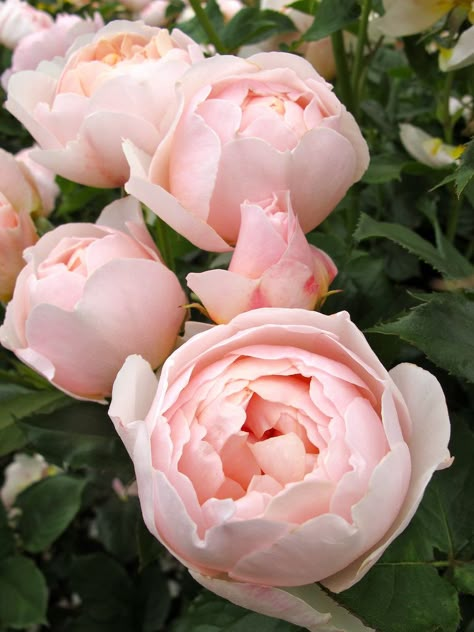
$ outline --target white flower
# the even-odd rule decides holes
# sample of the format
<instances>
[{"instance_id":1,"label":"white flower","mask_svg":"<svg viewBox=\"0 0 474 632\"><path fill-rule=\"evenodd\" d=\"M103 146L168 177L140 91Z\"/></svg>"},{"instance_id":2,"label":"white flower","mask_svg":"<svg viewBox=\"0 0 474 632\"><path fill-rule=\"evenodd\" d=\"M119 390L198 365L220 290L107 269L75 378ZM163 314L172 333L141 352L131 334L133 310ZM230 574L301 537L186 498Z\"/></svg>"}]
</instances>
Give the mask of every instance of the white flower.
<instances>
[{"instance_id":1,"label":"white flower","mask_svg":"<svg viewBox=\"0 0 474 632\"><path fill-rule=\"evenodd\" d=\"M439 138L431 136L419 128L409 124L400 124L400 139L407 152L418 161L433 168L441 168L454 163L459 159L464 150L464 146L454 146L446 144Z\"/></svg>"},{"instance_id":2,"label":"white flower","mask_svg":"<svg viewBox=\"0 0 474 632\"><path fill-rule=\"evenodd\" d=\"M445 72L452 71L466 67L474 63L474 25L461 34L454 47L450 49L441 48L439 56L439 66L441 70Z\"/></svg>"}]
</instances>

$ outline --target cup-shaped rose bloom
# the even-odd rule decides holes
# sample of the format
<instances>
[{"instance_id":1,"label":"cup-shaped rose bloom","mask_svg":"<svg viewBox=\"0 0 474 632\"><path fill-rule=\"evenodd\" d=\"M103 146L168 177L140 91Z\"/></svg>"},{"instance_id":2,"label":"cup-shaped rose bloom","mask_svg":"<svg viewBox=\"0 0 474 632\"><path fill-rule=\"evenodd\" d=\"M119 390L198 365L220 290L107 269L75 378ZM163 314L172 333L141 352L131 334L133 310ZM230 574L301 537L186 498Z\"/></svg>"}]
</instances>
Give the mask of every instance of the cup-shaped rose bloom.
<instances>
[{"instance_id":1,"label":"cup-shaped rose bloom","mask_svg":"<svg viewBox=\"0 0 474 632\"><path fill-rule=\"evenodd\" d=\"M63 225L44 235L35 246L26 251L27 264L18 277L13 298L7 307L5 321L0 330L0 343L60 389L75 397L101 401L110 394L116 374L129 354L138 352L156 368L172 350L186 312L182 306L186 300L177 278L162 262L143 222L138 202L129 197L106 206L96 224L79 223Z\"/></svg>"},{"instance_id":2,"label":"cup-shaped rose bloom","mask_svg":"<svg viewBox=\"0 0 474 632\"><path fill-rule=\"evenodd\" d=\"M53 21L51 17L48 13L36 9L27 2L20 0L6 0L0 3L0 44L8 48L13 49L17 46L22 39L32 33L47 29L52 25Z\"/></svg>"},{"instance_id":3,"label":"cup-shaped rose bloom","mask_svg":"<svg viewBox=\"0 0 474 632\"><path fill-rule=\"evenodd\" d=\"M450 427L443 391L434 375L412 364L402 364L387 372L345 311L329 316L306 310L270 308L245 312L225 325L215 326L190 338L163 364L159 382L145 361L137 356L127 359L114 385L110 415L133 460L144 519L149 530L210 589L246 606L271 615L273 595L278 601L284 591L273 591L272 587L298 587L320 581L333 592L349 588L366 573L409 522L435 469L449 464L448 442ZM293 622L306 626L299 617Z\"/></svg>"},{"instance_id":4,"label":"cup-shaped rose bloom","mask_svg":"<svg viewBox=\"0 0 474 632\"><path fill-rule=\"evenodd\" d=\"M31 216L32 212L41 211L42 207L39 194L30 171L10 154L0 148L0 302L9 300L13 292L17 276L25 264L23 257L23 250L37 241L38 237L36 229Z\"/></svg>"},{"instance_id":5,"label":"cup-shaped rose bloom","mask_svg":"<svg viewBox=\"0 0 474 632\"><path fill-rule=\"evenodd\" d=\"M262 307L293 307L313 309L327 293L329 285L337 273L334 263L326 253L308 243L289 202L289 197L286 191L259 205L246 203L241 206L241 226L237 243L228 270L215 269L199 273L190 273L187 277L188 286L198 295L211 318L218 323L226 323L239 313Z\"/></svg>"},{"instance_id":6,"label":"cup-shaped rose bloom","mask_svg":"<svg viewBox=\"0 0 474 632\"><path fill-rule=\"evenodd\" d=\"M236 242L240 225L240 206L244 201L259 202L272 196L273 192L289 190L293 208L305 233L313 229L330 213L345 194L350 185L361 177L368 165L367 146L353 117L333 94L331 86L322 79L308 62L291 53L259 53L246 59L230 56L215 56L194 65L183 76L178 87L181 100L178 111L166 137L158 146L153 156L135 149L132 141L125 141L125 151L131 167L131 175L126 190L145 203L166 222L196 245L207 250L224 251Z\"/></svg>"},{"instance_id":7,"label":"cup-shaped rose bloom","mask_svg":"<svg viewBox=\"0 0 474 632\"><path fill-rule=\"evenodd\" d=\"M177 29L170 35L166 29L153 28L137 22L116 21L110 23L96 33L82 36L69 49L66 57L41 63L35 71L24 71L13 74L8 83L7 109L24 124L41 148L33 158L58 174L73 181L96 187L114 187L123 185L129 175L129 169L121 148L123 138L130 138L139 148L152 152L168 129L170 122L166 113L175 98L175 82L195 59L202 59L202 54L197 44Z\"/></svg>"}]
</instances>

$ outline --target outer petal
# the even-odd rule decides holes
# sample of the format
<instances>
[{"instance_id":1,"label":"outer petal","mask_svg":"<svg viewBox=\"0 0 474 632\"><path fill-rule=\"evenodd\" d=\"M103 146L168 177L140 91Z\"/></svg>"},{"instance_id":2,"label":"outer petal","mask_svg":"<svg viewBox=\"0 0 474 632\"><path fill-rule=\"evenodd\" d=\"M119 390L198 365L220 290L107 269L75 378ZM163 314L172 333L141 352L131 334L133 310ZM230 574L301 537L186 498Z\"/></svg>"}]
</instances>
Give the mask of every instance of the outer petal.
<instances>
[{"instance_id":1,"label":"outer petal","mask_svg":"<svg viewBox=\"0 0 474 632\"><path fill-rule=\"evenodd\" d=\"M136 197L179 233L183 235L197 246L206 250L221 252L231 250L228 244L220 237L216 231L203 220L183 208L175 198L161 187L150 182L147 178L147 171L150 161L150 157L142 151L137 148L127 140L124 144L124 151L130 166L131 177L125 186L126 191Z\"/></svg>"},{"instance_id":2,"label":"outer petal","mask_svg":"<svg viewBox=\"0 0 474 632\"><path fill-rule=\"evenodd\" d=\"M275 617L306 628L312 632L368 632L372 630L365 626L355 617L335 602L316 584L289 589L236 582L223 579L207 577L191 569L190 574L204 587L238 605L271 617Z\"/></svg>"},{"instance_id":3,"label":"outer petal","mask_svg":"<svg viewBox=\"0 0 474 632\"><path fill-rule=\"evenodd\" d=\"M291 166L287 188L291 191L291 198L294 210L305 234L319 225L336 206L356 179L357 167L356 153L353 146L346 137L331 129L325 128L315 128L304 135L292 155ZM301 173L305 173L305 178L301 178Z\"/></svg>"},{"instance_id":4,"label":"outer petal","mask_svg":"<svg viewBox=\"0 0 474 632\"><path fill-rule=\"evenodd\" d=\"M414 365L405 363L399 365L390 371L390 376L398 387L410 411L413 427L411 436L408 442L412 464L411 480L405 500L397 518L382 539L369 551L342 571L323 581L324 585L334 592L339 592L347 589L361 579L376 562L388 546L406 527L416 511L421 500L426 487L434 471L444 464L449 455L447 446L450 434L449 418L444 394L438 381L432 374ZM430 440L425 439L429 436Z\"/></svg>"},{"instance_id":5,"label":"outer petal","mask_svg":"<svg viewBox=\"0 0 474 632\"><path fill-rule=\"evenodd\" d=\"M252 308L252 296L258 285L258 281L249 279L229 271L219 269L207 271L200 273L189 273L186 278L188 285L200 298L212 319L218 323L226 323L238 314Z\"/></svg>"},{"instance_id":6,"label":"outer petal","mask_svg":"<svg viewBox=\"0 0 474 632\"><path fill-rule=\"evenodd\" d=\"M132 353L140 353L156 367L172 351L184 313L180 306L184 303L185 297L175 276L160 263L148 260L114 260L100 268L88 279L83 297L74 312L66 312L51 305L40 305L29 314L26 327L26 336L29 346L38 353L49 359L56 370L52 382L61 389L85 398L99 399L110 394L113 382L125 358ZM158 340L154 328L158 322L162 328ZM149 287L157 288L152 292L148 291Z\"/></svg>"},{"instance_id":7,"label":"outer petal","mask_svg":"<svg viewBox=\"0 0 474 632\"><path fill-rule=\"evenodd\" d=\"M112 393L112 402L108 411L118 433L131 456L133 456L137 427L147 415L154 398L158 381L148 362L138 355L131 355L126 359L115 380Z\"/></svg>"}]
</instances>

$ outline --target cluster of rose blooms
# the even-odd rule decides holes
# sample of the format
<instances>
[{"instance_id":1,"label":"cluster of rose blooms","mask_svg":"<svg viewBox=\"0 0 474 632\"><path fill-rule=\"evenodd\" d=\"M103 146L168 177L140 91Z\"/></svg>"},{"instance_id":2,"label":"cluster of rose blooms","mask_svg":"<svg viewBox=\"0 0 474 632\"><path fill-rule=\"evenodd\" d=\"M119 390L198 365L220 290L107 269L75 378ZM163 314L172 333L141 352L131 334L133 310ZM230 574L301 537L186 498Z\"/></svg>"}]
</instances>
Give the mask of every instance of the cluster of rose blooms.
<instances>
[{"instance_id":1,"label":"cluster of rose blooms","mask_svg":"<svg viewBox=\"0 0 474 632\"><path fill-rule=\"evenodd\" d=\"M242 605L317 630L366 629L342 609L332 613L327 595L310 584L320 581L333 592L344 590L359 580L409 522L435 469L448 465L449 420L441 387L431 374L409 363L386 371L346 312L326 316L314 310L337 272L329 256L309 244L305 235L321 223L368 167L368 150L356 122L307 60L285 53L260 53L245 59L230 55L205 57L199 45L178 30L170 32L138 22L116 21L76 39L63 57L42 61L36 69L13 72L8 78L7 109L20 120L39 145L31 154L42 167L78 183L102 188L121 187L129 194L104 208L96 223L66 223L37 238L32 217L52 210L54 190L46 201L41 182L16 156L0 153L0 278L2 299L7 300L18 276L0 333L1 344L59 388L74 397L105 402L112 393L109 415L134 461L143 516L148 528L206 587ZM189 301L175 274L167 268L143 221L141 205L202 250L232 253L229 269L189 274L186 281L217 325L187 322L184 336L178 339ZM162 366L159 381L152 370Z\"/></svg>"}]
</instances>

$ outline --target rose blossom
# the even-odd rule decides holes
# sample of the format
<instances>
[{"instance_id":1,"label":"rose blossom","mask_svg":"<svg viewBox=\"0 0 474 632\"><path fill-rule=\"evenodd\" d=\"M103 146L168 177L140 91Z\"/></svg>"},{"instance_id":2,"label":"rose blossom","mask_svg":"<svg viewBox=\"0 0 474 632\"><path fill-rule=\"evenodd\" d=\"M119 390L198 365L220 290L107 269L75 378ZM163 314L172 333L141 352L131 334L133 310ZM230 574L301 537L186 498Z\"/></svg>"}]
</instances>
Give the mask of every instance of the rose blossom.
<instances>
[{"instance_id":1,"label":"rose blossom","mask_svg":"<svg viewBox=\"0 0 474 632\"><path fill-rule=\"evenodd\" d=\"M128 179L129 169L121 148L122 138L128 138L145 151L153 151L169 127L167 111L174 98L176 81L195 59L203 59L199 46L183 33L175 29L170 35L166 29L153 28L137 22L117 21L110 23L96 33L78 38L65 57L41 63L36 71L16 72L9 80L6 108L22 122L41 147L41 151L35 152L34 159L66 178L87 185L99 187L114 187L122 185Z\"/></svg>"},{"instance_id":2,"label":"rose blossom","mask_svg":"<svg viewBox=\"0 0 474 632\"><path fill-rule=\"evenodd\" d=\"M36 9L27 2L19 0L6 0L0 3L0 44L13 50L23 38L32 33L49 28L53 22L52 18L48 13Z\"/></svg>"},{"instance_id":3,"label":"rose blossom","mask_svg":"<svg viewBox=\"0 0 474 632\"><path fill-rule=\"evenodd\" d=\"M181 306L187 301L176 276L164 266L143 222L138 202L131 198L124 198L106 207L95 224L65 224L44 235L34 247L26 251L27 264L18 279L13 298L7 308L5 321L0 330L0 342L56 386L75 397L100 400L109 395L115 377L128 354L141 353L156 368L172 350L185 313Z\"/></svg>"},{"instance_id":4,"label":"rose blossom","mask_svg":"<svg viewBox=\"0 0 474 632\"><path fill-rule=\"evenodd\" d=\"M238 240L228 271L219 269L187 274L187 285L198 295L212 319L219 323L226 323L241 312L262 307L298 307L312 310L327 292L329 285L337 273L337 269L328 255L308 243L291 208L287 191L259 205L247 203L241 206L242 219Z\"/></svg>"},{"instance_id":5,"label":"rose blossom","mask_svg":"<svg viewBox=\"0 0 474 632\"><path fill-rule=\"evenodd\" d=\"M308 62L294 55L285 53L261 53L246 59L230 56L214 56L194 65L185 73L179 83L180 106L166 136L153 154L137 150L132 140L124 142L124 149L131 168L131 177L125 189L146 204L177 231L198 246L206 250L225 251L236 242L240 224L240 206L243 201L258 202L269 197L276 191L290 190L292 206L305 233L322 222L343 197L350 185L361 177L368 164L367 146L354 119L332 92L332 87L322 79Z\"/></svg>"},{"instance_id":6,"label":"rose blossom","mask_svg":"<svg viewBox=\"0 0 474 632\"><path fill-rule=\"evenodd\" d=\"M170 356L161 369L159 383L146 362L137 355L127 359L114 384L110 415L133 460L144 521L149 529L206 587L240 604L315 630L329 618L309 608L304 595L317 589L308 585L320 581L331 591L343 591L361 579L413 517L434 470L450 464L447 448L450 426L444 395L434 375L412 364L401 364L387 372L345 311L331 316L305 310L269 308L243 313L226 325L215 326L190 338Z\"/></svg>"},{"instance_id":7,"label":"rose blossom","mask_svg":"<svg viewBox=\"0 0 474 632\"><path fill-rule=\"evenodd\" d=\"M21 70L35 69L42 60L51 60L57 56L64 56L68 49L78 36L94 32L105 25L100 14L96 13L93 18L88 17L82 18L76 15L62 14L56 16L55 21L49 28L29 34L23 38L13 52L11 67L3 73L1 82L6 91L9 79L12 74Z\"/></svg>"},{"instance_id":8,"label":"rose blossom","mask_svg":"<svg viewBox=\"0 0 474 632\"><path fill-rule=\"evenodd\" d=\"M20 161L6 151L0 149L0 301L6 301L10 299L18 274L25 264L22 254L25 248L35 243L38 238L36 229L30 214L34 212L41 212L42 208L39 194L32 175Z\"/></svg>"}]
</instances>

